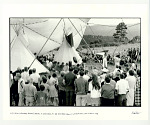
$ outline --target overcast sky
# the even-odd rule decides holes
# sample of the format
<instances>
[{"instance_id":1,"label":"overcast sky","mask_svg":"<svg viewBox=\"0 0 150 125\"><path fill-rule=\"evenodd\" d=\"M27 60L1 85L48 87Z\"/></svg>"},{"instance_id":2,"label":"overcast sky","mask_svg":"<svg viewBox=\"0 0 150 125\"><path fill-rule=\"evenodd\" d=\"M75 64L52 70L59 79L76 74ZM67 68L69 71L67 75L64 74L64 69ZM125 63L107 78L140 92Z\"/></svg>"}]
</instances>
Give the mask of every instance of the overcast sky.
<instances>
[{"instance_id":1,"label":"overcast sky","mask_svg":"<svg viewBox=\"0 0 150 125\"><path fill-rule=\"evenodd\" d=\"M102 18L92 18L94 19L90 19L89 24L90 22L90 25L96 24L107 25L117 25L121 22L123 22L127 25L131 25L135 24L140 23L140 19L138 18L121 18L123 19L119 18L104 18L106 19Z\"/></svg>"}]
</instances>

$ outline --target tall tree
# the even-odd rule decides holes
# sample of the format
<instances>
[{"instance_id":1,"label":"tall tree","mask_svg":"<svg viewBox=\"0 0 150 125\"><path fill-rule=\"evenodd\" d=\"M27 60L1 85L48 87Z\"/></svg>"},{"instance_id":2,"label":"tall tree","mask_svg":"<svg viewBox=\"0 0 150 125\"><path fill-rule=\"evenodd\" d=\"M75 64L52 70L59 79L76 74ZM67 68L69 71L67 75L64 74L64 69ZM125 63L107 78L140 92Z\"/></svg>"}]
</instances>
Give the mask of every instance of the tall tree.
<instances>
[{"instance_id":1,"label":"tall tree","mask_svg":"<svg viewBox=\"0 0 150 125\"><path fill-rule=\"evenodd\" d=\"M126 37L127 31L126 33L127 28L126 24L123 22L122 22L117 25L115 31L116 29L116 33L113 34L114 39L118 42L124 42L124 41Z\"/></svg>"}]
</instances>

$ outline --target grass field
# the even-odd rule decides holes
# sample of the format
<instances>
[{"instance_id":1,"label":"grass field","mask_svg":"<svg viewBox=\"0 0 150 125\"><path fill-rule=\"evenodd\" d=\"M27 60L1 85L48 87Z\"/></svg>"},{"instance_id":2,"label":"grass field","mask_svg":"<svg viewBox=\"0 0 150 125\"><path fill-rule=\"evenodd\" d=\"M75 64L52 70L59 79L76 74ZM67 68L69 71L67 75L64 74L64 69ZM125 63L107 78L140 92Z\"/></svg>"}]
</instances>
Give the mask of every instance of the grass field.
<instances>
[{"instance_id":1,"label":"grass field","mask_svg":"<svg viewBox=\"0 0 150 125\"><path fill-rule=\"evenodd\" d=\"M102 49L102 47L98 48L94 48L95 52L96 53L100 52L104 50L109 50L108 53L108 54L113 55L114 51L115 51L115 54L122 51L127 50L129 48L138 48L136 47L140 48L140 43L137 43L133 44L124 44L117 47L117 50L116 47L116 46L107 47L103 47ZM101 64L97 63L87 63L86 65L87 67L94 66L95 66L99 69L103 68L101 66ZM115 68L115 66L113 65L108 65L108 68L111 73ZM138 68L140 69L140 63L137 63ZM88 51L86 50L86 49L82 51L84 52ZM116 51L114 50L116 49Z\"/></svg>"},{"instance_id":2,"label":"grass field","mask_svg":"<svg viewBox=\"0 0 150 125\"><path fill-rule=\"evenodd\" d=\"M124 50L127 50L128 48L137 48L137 47L140 48L140 43L134 43L134 44L123 44L117 47L117 46L109 46L109 47L99 47L99 48L94 48L95 53L98 53L104 50L110 50L108 51L108 54L112 55L114 53L115 50L115 53L118 53L118 52L124 51ZM84 49L82 52L87 52L87 49ZM90 49L93 50L93 48ZM116 49L116 52L115 49ZM117 48L117 49L116 48Z\"/></svg>"}]
</instances>

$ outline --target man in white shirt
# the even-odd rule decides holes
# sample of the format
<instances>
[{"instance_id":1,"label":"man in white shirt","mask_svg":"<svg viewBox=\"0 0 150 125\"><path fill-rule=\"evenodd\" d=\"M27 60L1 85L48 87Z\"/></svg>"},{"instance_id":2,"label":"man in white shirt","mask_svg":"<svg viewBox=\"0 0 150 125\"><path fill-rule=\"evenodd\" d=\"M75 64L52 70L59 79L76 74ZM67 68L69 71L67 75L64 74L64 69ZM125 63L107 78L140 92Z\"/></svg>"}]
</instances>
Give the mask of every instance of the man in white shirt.
<instances>
[{"instance_id":1,"label":"man in white shirt","mask_svg":"<svg viewBox=\"0 0 150 125\"><path fill-rule=\"evenodd\" d=\"M25 72L21 73L21 78L24 79L24 80L27 85L27 82L29 78L28 68L26 67L24 67L24 71Z\"/></svg>"},{"instance_id":2,"label":"man in white shirt","mask_svg":"<svg viewBox=\"0 0 150 125\"><path fill-rule=\"evenodd\" d=\"M124 75L122 74L120 74L120 79L121 80L117 81L116 86L116 88L115 88L118 94L118 106L126 106L126 95L129 91L129 86L128 81L124 79Z\"/></svg>"},{"instance_id":3,"label":"man in white shirt","mask_svg":"<svg viewBox=\"0 0 150 125\"><path fill-rule=\"evenodd\" d=\"M21 78L21 74L19 73L17 73L16 76L18 80L18 90L19 98L19 102L18 106L23 106L24 104L23 96L22 95L23 89L25 85L25 83L23 79Z\"/></svg>"},{"instance_id":4,"label":"man in white shirt","mask_svg":"<svg viewBox=\"0 0 150 125\"><path fill-rule=\"evenodd\" d=\"M30 78L34 79L33 80L33 84L37 89L38 92L40 90L38 84L40 80L40 76L37 72L36 74L36 70L37 69L33 68L33 72L30 76Z\"/></svg>"}]
</instances>

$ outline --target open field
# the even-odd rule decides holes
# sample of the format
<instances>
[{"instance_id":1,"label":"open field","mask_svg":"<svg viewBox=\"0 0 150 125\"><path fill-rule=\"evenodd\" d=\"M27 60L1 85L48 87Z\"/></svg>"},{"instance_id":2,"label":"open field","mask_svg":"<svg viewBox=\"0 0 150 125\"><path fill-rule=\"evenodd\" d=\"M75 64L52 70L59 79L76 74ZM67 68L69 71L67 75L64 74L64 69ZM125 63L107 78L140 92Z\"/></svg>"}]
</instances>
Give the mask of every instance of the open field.
<instances>
[{"instance_id":1,"label":"open field","mask_svg":"<svg viewBox=\"0 0 150 125\"><path fill-rule=\"evenodd\" d=\"M114 51L115 51L115 54L122 51L127 50L129 48L138 48L136 47L140 48L140 43L137 43L133 44L124 44L117 47L117 50L116 47L116 46L107 47L103 47L102 49L102 47L98 48L94 48L95 52L96 53L100 52L104 50L109 50L108 53L108 54L113 55ZM87 63L86 66L90 67L91 66L95 66L99 69L103 68L101 66L101 64L97 63ZM108 68L111 73L115 68L115 66L113 65L108 65ZM140 63L137 63L138 68L140 69ZM88 50L84 49L83 52L86 52ZM116 51L114 50L116 49Z\"/></svg>"},{"instance_id":2,"label":"open field","mask_svg":"<svg viewBox=\"0 0 150 125\"><path fill-rule=\"evenodd\" d=\"M128 48L137 48L137 47L140 48L140 43L134 43L134 44L123 44L117 47L117 46L109 46L109 47L99 47L99 48L94 48L95 53L97 53L103 51L103 50L110 50L108 51L108 54L112 55L114 52L115 51L115 53L121 52L128 49ZM87 49L82 50L82 52L87 52ZM93 50L92 47L91 50ZM117 50L115 51L115 49ZM116 48L117 48L117 49Z\"/></svg>"}]
</instances>

